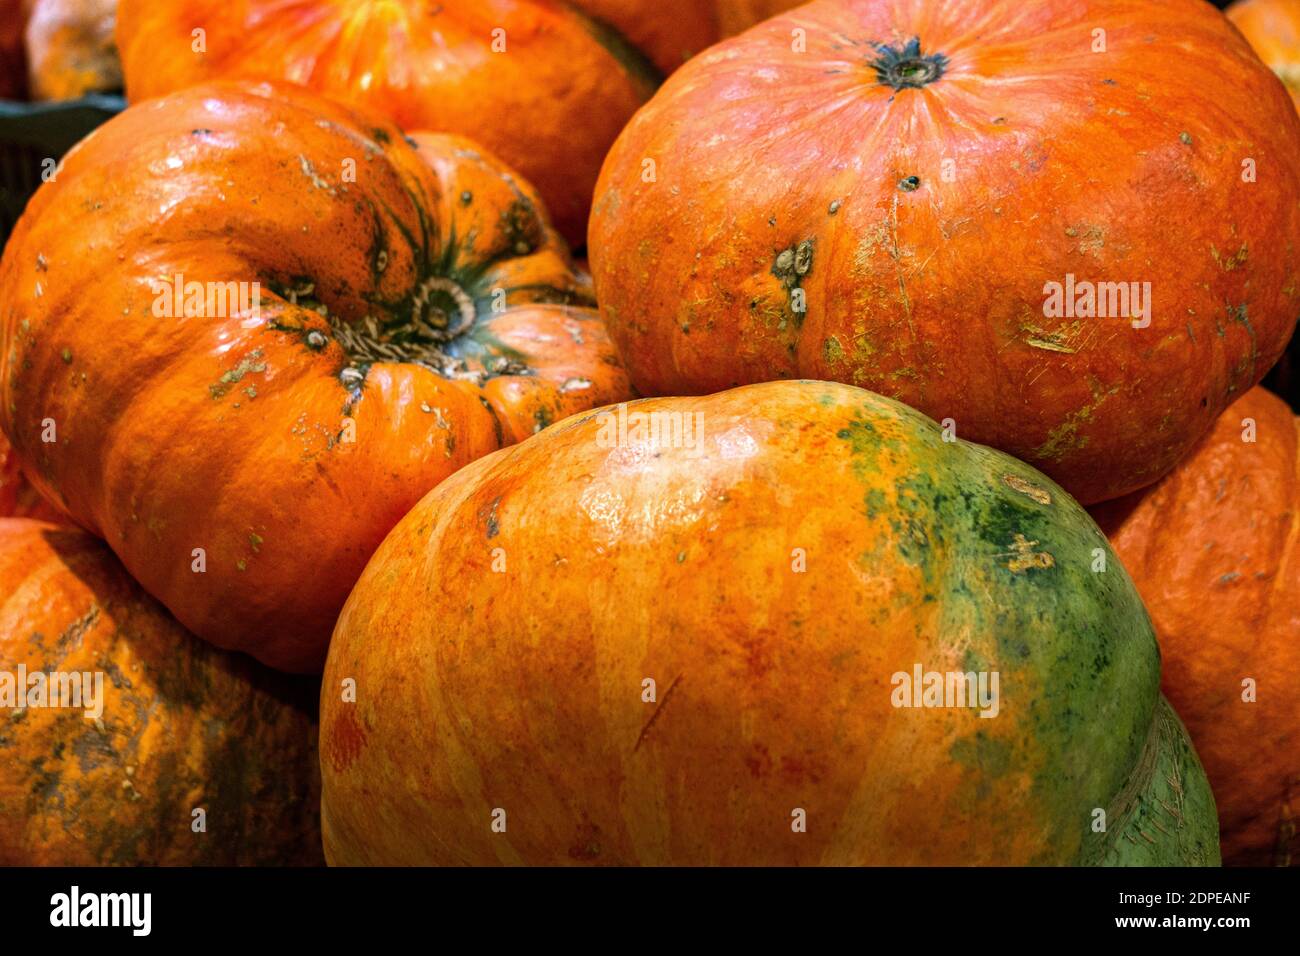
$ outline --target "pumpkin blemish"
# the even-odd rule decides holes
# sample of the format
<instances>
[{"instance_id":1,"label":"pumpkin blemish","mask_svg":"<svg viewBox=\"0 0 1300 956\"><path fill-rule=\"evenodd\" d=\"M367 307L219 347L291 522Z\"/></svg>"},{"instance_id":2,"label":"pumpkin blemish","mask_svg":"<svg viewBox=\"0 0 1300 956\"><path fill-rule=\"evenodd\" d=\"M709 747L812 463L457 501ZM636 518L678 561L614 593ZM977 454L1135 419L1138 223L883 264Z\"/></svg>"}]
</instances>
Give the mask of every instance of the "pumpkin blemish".
<instances>
[{"instance_id":1,"label":"pumpkin blemish","mask_svg":"<svg viewBox=\"0 0 1300 956\"><path fill-rule=\"evenodd\" d=\"M266 371L267 365L262 359L263 353L260 348L255 349L234 368L224 373L217 384L209 386L209 393L214 400L224 397L234 385L238 383L247 375L251 373L261 373Z\"/></svg>"},{"instance_id":2,"label":"pumpkin blemish","mask_svg":"<svg viewBox=\"0 0 1300 956\"><path fill-rule=\"evenodd\" d=\"M1041 504L1048 505L1052 504L1052 497L1048 491L1016 475L1007 474L1003 476L1003 481L1007 486Z\"/></svg>"},{"instance_id":3,"label":"pumpkin blemish","mask_svg":"<svg viewBox=\"0 0 1300 956\"><path fill-rule=\"evenodd\" d=\"M322 736L326 755L336 772L346 771L360 755L366 741L365 731L354 716L354 705L347 707L332 723L330 733Z\"/></svg>"},{"instance_id":4,"label":"pumpkin blemish","mask_svg":"<svg viewBox=\"0 0 1300 956\"><path fill-rule=\"evenodd\" d=\"M498 509L502 498L498 496L492 502L487 511L485 519L486 537L490 540L498 535L500 528L498 514Z\"/></svg>"},{"instance_id":5,"label":"pumpkin blemish","mask_svg":"<svg viewBox=\"0 0 1300 956\"><path fill-rule=\"evenodd\" d=\"M794 290L801 287L803 280L812 270L815 248L815 240L809 239L780 251L776 256L771 272L781 283L792 305L794 300ZM802 310L795 310L796 323L801 323L806 307Z\"/></svg>"},{"instance_id":6,"label":"pumpkin blemish","mask_svg":"<svg viewBox=\"0 0 1300 956\"><path fill-rule=\"evenodd\" d=\"M1002 556L1011 558L1007 568L1014 573L1020 573L1035 569L1048 569L1054 567L1055 563L1054 557L1050 553L1033 551L1040 543L1026 539L1023 534L1017 533L1012 544L1012 553Z\"/></svg>"},{"instance_id":7,"label":"pumpkin blemish","mask_svg":"<svg viewBox=\"0 0 1300 956\"><path fill-rule=\"evenodd\" d=\"M679 674L670 684L664 693L662 698L657 704L654 711L643 726L632 748L633 753L637 752L647 737L651 729L660 717L671 699L674 692L685 674Z\"/></svg>"}]
</instances>

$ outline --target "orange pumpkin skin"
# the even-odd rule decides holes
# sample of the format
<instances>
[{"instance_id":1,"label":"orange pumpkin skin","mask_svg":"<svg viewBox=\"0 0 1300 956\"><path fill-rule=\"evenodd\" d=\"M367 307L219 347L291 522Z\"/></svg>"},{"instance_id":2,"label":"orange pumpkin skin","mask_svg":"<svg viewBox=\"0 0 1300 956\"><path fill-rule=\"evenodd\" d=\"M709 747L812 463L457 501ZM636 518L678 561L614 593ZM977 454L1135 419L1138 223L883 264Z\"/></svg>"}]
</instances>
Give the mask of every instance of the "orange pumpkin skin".
<instances>
[{"instance_id":1,"label":"orange pumpkin skin","mask_svg":"<svg viewBox=\"0 0 1300 956\"><path fill-rule=\"evenodd\" d=\"M30 74L29 85L33 99L46 100L74 99L89 93L122 89L122 75L114 40L117 0L32 0L29 20L26 27L26 47Z\"/></svg>"},{"instance_id":2,"label":"orange pumpkin skin","mask_svg":"<svg viewBox=\"0 0 1300 956\"><path fill-rule=\"evenodd\" d=\"M716 0L718 36L724 38L740 33L758 23L799 6L807 0Z\"/></svg>"},{"instance_id":3,"label":"orange pumpkin skin","mask_svg":"<svg viewBox=\"0 0 1300 956\"><path fill-rule=\"evenodd\" d=\"M288 79L387 116L405 129L434 129L470 136L517 169L539 189L563 236L581 244L600 163L621 128L653 90L661 75L720 37L716 9L698 0L587 0L569 5L540 0L454 0L433 4L420 0L303 0L288 4L273 0L121 0L119 34L128 96L134 101L216 78ZM194 53L192 31L199 26L206 31L206 51ZM738 27L751 22L745 11L728 10L727 21Z\"/></svg>"},{"instance_id":4,"label":"orange pumpkin skin","mask_svg":"<svg viewBox=\"0 0 1300 956\"><path fill-rule=\"evenodd\" d=\"M24 519L3 518L0 527L0 670L9 675L60 672L102 674L102 713L88 720L84 710L46 706L0 707L0 865L315 865L321 862L315 721L308 682L267 671L245 657L219 652L190 635L134 583L104 544L83 531ZM194 809L204 809L206 832L194 832Z\"/></svg>"},{"instance_id":5,"label":"orange pumpkin skin","mask_svg":"<svg viewBox=\"0 0 1300 956\"><path fill-rule=\"evenodd\" d=\"M10 240L0 270L4 339L0 362L0 421L40 492L110 544L136 578L197 635L285 670L318 672L337 612L374 546L412 503L457 468L571 413L626 398L627 383L568 255L531 188L502 166L455 137L423 136L415 150L394 127L371 121L293 85L219 83L131 107L67 154L57 179L38 190ZM177 276L214 296L176 302ZM244 282L248 308L237 307L224 282ZM42 441L47 419L57 431L57 441Z\"/></svg>"},{"instance_id":6,"label":"orange pumpkin skin","mask_svg":"<svg viewBox=\"0 0 1300 956\"><path fill-rule=\"evenodd\" d=\"M599 22L612 26L637 49L643 51L663 74L669 74L686 61L720 39L736 34L765 19L798 6L804 0L661 0L655 3L644 0L572 0L572 4Z\"/></svg>"},{"instance_id":7,"label":"orange pumpkin skin","mask_svg":"<svg viewBox=\"0 0 1300 956\"><path fill-rule=\"evenodd\" d=\"M945 441L938 426L903 405L836 383L787 382L756 385L703 398L654 399L580 416L470 465L435 489L398 524L368 565L338 620L322 686L322 828L328 862L347 865L616 864L1218 864L1213 798L1176 717L1159 699L1159 657L1147 615L1118 562L1104 576L1091 570L1105 539L1080 507L1039 472L991 449ZM892 707L891 674L924 669L1000 672L999 713ZM1107 810L1107 833L1091 831L1095 808ZM795 808L806 810L806 833L793 828Z\"/></svg>"},{"instance_id":8,"label":"orange pumpkin skin","mask_svg":"<svg viewBox=\"0 0 1300 956\"><path fill-rule=\"evenodd\" d=\"M1300 447L1295 416L1283 401L1259 387L1232 404L1189 457L1155 487L1093 510L1143 597L1161 643L1164 691L1185 722L1208 774L1219 807L1224 862L1237 865L1300 865L1300 839L1295 830L1300 811L1300 700L1293 683L1300 666L1300 552L1296 543L1300 517ZM1257 683L1257 702L1243 702L1243 681L1249 678ZM1254 421L1256 441L1242 441L1247 418Z\"/></svg>"},{"instance_id":9,"label":"orange pumpkin skin","mask_svg":"<svg viewBox=\"0 0 1300 956\"><path fill-rule=\"evenodd\" d=\"M1225 13L1262 59L1279 77L1286 86L1293 100L1300 106L1300 4L1293 0L1241 0L1227 8Z\"/></svg>"},{"instance_id":10,"label":"orange pumpkin skin","mask_svg":"<svg viewBox=\"0 0 1300 956\"><path fill-rule=\"evenodd\" d=\"M24 97L27 85L25 52L23 38L26 19L25 0L0 0L0 99L20 99Z\"/></svg>"},{"instance_id":11,"label":"orange pumpkin skin","mask_svg":"<svg viewBox=\"0 0 1300 956\"><path fill-rule=\"evenodd\" d=\"M938 419L953 418L960 436L1002 449L1039 467L1087 504L1149 485L1169 470L1231 400L1256 383L1279 356L1294 327L1300 288L1300 122L1280 86L1215 10L1194 0L1054 0L1031 4L992 1L819 0L718 45L677 72L620 136L601 171L589 235L589 253L601 312L635 385L643 395L706 393L748 382L799 377L844 381L898 398ZM1150 283L1151 325L1138 329L1127 318L1048 318L1049 286L1082 283ZM791 50L793 30L805 31L807 51ZM1097 29L1105 30L1106 54L1091 52ZM1242 181L1248 159L1257 181Z\"/></svg>"},{"instance_id":12,"label":"orange pumpkin skin","mask_svg":"<svg viewBox=\"0 0 1300 956\"><path fill-rule=\"evenodd\" d=\"M42 498L25 478L22 472L21 464L6 438L0 433L0 517L25 517L62 523L66 520L56 508Z\"/></svg>"}]
</instances>

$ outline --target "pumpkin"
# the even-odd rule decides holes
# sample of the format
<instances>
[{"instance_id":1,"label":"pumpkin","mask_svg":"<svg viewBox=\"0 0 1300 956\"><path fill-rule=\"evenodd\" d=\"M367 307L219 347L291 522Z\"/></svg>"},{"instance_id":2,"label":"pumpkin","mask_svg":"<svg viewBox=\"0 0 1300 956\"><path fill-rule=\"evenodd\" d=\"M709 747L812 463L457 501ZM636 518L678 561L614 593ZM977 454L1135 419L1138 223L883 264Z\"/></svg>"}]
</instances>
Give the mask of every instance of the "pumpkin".
<instances>
[{"instance_id":1,"label":"pumpkin","mask_svg":"<svg viewBox=\"0 0 1300 956\"><path fill-rule=\"evenodd\" d=\"M0 0L0 99L22 99L26 90L26 68L23 38L26 17L25 0Z\"/></svg>"},{"instance_id":2,"label":"pumpkin","mask_svg":"<svg viewBox=\"0 0 1300 956\"><path fill-rule=\"evenodd\" d=\"M1294 101L1300 104L1300 3L1295 0L1240 0L1227 8L1225 13L1261 58L1282 80Z\"/></svg>"},{"instance_id":3,"label":"pumpkin","mask_svg":"<svg viewBox=\"0 0 1300 956\"><path fill-rule=\"evenodd\" d=\"M1226 14L1268 66L1273 69L1286 86L1294 102L1300 107L1300 3L1295 0L1242 0L1228 7ZM1289 401L1293 408L1300 408L1300 343L1293 339L1285 353L1263 382L1268 388Z\"/></svg>"},{"instance_id":4,"label":"pumpkin","mask_svg":"<svg viewBox=\"0 0 1300 956\"><path fill-rule=\"evenodd\" d=\"M567 240L581 243L600 162L619 131L667 72L720 36L720 19L731 29L747 26L756 17L798 1L748 4L739 0L702 3L697 0L594 0L560 4L538 0L454 0L433 4L418 0L304 0L288 4L273 0L122 0L119 32L128 96L135 101L215 78L285 78L384 114L406 129L435 129L470 136L522 172L539 190Z\"/></svg>"},{"instance_id":5,"label":"pumpkin","mask_svg":"<svg viewBox=\"0 0 1300 956\"><path fill-rule=\"evenodd\" d=\"M188 634L134 583L104 544L84 531L26 519L0 518L0 643L0 865L314 865L321 861L313 686L269 672L244 657L217 651Z\"/></svg>"},{"instance_id":6,"label":"pumpkin","mask_svg":"<svg viewBox=\"0 0 1300 956\"><path fill-rule=\"evenodd\" d=\"M285 670L319 672L336 614L369 555L398 518L435 484L471 460L580 410L626 398L627 384L586 291L531 186L469 142L443 134L404 139L397 129L289 85L226 82L200 86L126 109L67 154L58 177L37 191L9 241L0 270L0 300L5 307L0 371L0 421L40 492L111 546L136 578L198 636Z\"/></svg>"},{"instance_id":7,"label":"pumpkin","mask_svg":"<svg viewBox=\"0 0 1300 956\"><path fill-rule=\"evenodd\" d=\"M1300 120L1276 81L1215 9L1190 0L1047 0L1043 3L819 0L718 45L678 71L621 134L601 170L589 236L589 253L600 309L636 389L646 395L707 393L749 382L804 377L842 381L890 395L954 426L960 436L1000 448L1039 467L1087 504L1149 485L1172 467L1231 400L1258 382L1284 349L1300 305Z\"/></svg>"},{"instance_id":8,"label":"pumpkin","mask_svg":"<svg viewBox=\"0 0 1300 956\"><path fill-rule=\"evenodd\" d=\"M1300 701L1293 684L1300 667L1300 615L1294 600L1300 589L1300 554L1295 543L1300 514L1300 446L1295 415L1280 399L1257 387L1231 406L1189 457L1155 487L1094 510L1146 602L1159 639L1164 665L1164 691L1184 718L1207 771L1219 807L1224 863L1241 865L1300 865L1300 839L1295 830L1300 811Z\"/></svg>"},{"instance_id":9,"label":"pumpkin","mask_svg":"<svg viewBox=\"0 0 1300 956\"><path fill-rule=\"evenodd\" d=\"M122 75L114 40L117 0L31 0L30 16L26 29L26 41L30 88L33 99L48 100L76 99L89 93L119 90L122 86Z\"/></svg>"},{"instance_id":10,"label":"pumpkin","mask_svg":"<svg viewBox=\"0 0 1300 956\"><path fill-rule=\"evenodd\" d=\"M717 36L728 37L739 33L764 20L790 10L806 0L715 0L714 5L717 17Z\"/></svg>"},{"instance_id":11,"label":"pumpkin","mask_svg":"<svg viewBox=\"0 0 1300 956\"><path fill-rule=\"evenodd\" d=\"M59 522L63 520L58 511L41 497L23 476L20 463L8 441L0 433L0 517L27 517Z\"/></svg>"},{"instance_id":12,"label":"pumpkin","mask_svg":"<svg viewBox=\"0 0 1300 956\"><path fill-rule=\"evenodd\" d=\"M1178 719L1159 695L1159 651L1138 595L1114 557L1103 574L1093 568L1110 550L1085 511L1033 468L985 447L947 440L936 424L901 404L840 383L788 382L754 385L704 398L652 399L576 416L514 447L480 459L432 491L393 530L370 561L337 622L322 686L322 830L331 864L1217 864L1214 800ZM935 673L950 690L932 696Z\"/></svg>"}]
</instances>

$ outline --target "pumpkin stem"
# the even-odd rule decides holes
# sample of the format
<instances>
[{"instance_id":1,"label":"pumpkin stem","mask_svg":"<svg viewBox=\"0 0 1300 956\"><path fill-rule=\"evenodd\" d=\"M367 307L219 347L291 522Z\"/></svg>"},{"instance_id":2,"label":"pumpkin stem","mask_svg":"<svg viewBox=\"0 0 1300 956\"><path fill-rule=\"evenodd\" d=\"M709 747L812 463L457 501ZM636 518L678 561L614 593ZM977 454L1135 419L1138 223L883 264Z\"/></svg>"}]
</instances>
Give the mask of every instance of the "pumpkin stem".
<instances>
[{"instance_id":1,"label":"pumpkin stem","mask_svg":"<svg viewBox=\"0 0 1300 956\"><path fill-rule=\"evenodd\" d=\"M350 392L361 386L371 365L378 362L414 363L422 365L448 378L481 378L487 373L471 371L463 360L453 357L446 349L456 339L470 330L478 319L478 311L474 299L455 281L439 275L425 278L411 296L409 319L386 321L372 314L350 322L327 312L334 337L352 361L339 375Z\"/></svg>"},{"instance_id":2,"label":"pumpkin stem","mask_svg":"<svg viewBox=\"0 0 1300 956\"><path fill-rule=\"evenodd\" d=\"M473 299L455 281L439 276L428 277L419 287L413 297L412 314L412 324L433 341L448 342L472 327L477 317L477 310Z\"/></svg>"},{"instance_id":3,"label":"pumpkin stem","mask_svg":"<svg viewBox=\"0 0 1300 956\"><path fill-rule=\"evenodd\" d=\"M919 38L914 37L902 46L896 47L880 43L873 45L879 55L871 64L876 71L879 84L892 87L896 91L906 88L921 88L943 76L949 61L945 54L922 55Z\"/></svg>"}]
</instances>

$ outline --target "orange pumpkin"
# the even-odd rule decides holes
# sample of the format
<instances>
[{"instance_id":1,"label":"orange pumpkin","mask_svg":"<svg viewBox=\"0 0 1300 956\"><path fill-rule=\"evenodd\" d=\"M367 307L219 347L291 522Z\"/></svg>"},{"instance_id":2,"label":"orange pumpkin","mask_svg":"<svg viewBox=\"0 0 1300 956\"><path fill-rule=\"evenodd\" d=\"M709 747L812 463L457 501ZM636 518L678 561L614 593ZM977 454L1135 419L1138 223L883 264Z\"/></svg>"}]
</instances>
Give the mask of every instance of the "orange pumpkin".
<instances>
[{"instance_id":1,"label":"orange pumpkin","mask_svg":"<svg viewBox=\"0 0 1300 956\"><path fill-rule=\"evenodd\" d=\"M1279 77L1286 86L1293 100L1300 104L1300 0L1241 0L1227 8L1226 14L1263 60Z\"/></svg>"},{"instance_id":2,"label":"orange pumpkin","mask_svg":"<svg viewBox=\"0 0 1300 956\"><path fill-rule=\"evenodd\" d=\"M26 21L25 0L0 0L0 99L20 99L24 97L27 83L23 35Z\"/></svg>"},{"instance_id":3,"label":"orange pumpkin","mask_svg":"<svg viewBox=\"0 0 1300 956\"><path fill-rule=\"evenodd\" d=\"M574 412L626 398L627 384L581 281L532 188L470 143L450 136L403 138L398 130L287 84L217 83L134 106L104 125L65 157L59 177L37 191L9 242L0 269L0 300L5 306L0 372L0 420L38 489L85 527L106 539L135 577L197 635L288 670L319 671L336 614L370 553L397 519L431 487L466 463Z\"/></svg>"},{"instance_id":4,"label":"orange pumpkin","mask_svg":"<svg viewBox=\"0 0 1300 956\"><path fill-rule=\"evenodd\" d=\"M984 447L947 441L939 426L901 404L834 382L762 383L705 398L648 400L579 416L469 466L434 490L399 523L370 562L337 623L322 689L322 829L331 864L1218 864L1214 800L1180 723L1159 696L1159 655L1146 613L1118 562L1102 575L1092 569L1106 542L1084 511L1038 471ZM946 691L931 702L931 674L941 674ZM926 690L912 695L912 676L923 668Z\"/></svg>"},{"instance_id":5,"label":"orange pumpkin","mask_svg":"<svg viewBox=\"0 0 1300 956\"><path fill-rule=\"evenodd\" d=\"M938 419L952 418L958 435L1000 448L1038 466L1086 503L1102 500L1148 485L1170 469L1232 399L1257 383L1282 352L1300 307L1300 121L1281 87L1216 10L1194 0L969 0L819 0L720 44L680 69L622 133L603 167L592 218L588 248L600 308L634 384L644 394L706 393L748 382L799 377L844 381L899 398Z\"/></svg>"},{"instance_id":6,"label":"orange pumpkin","mask_svg":"<svg viewBox=\"0 0 1300 956\"><path fill-rule=\"evenodd\" d=\"M245 658L217 651L186 633L157 603L141 592L104 544L81 530L7 517L0 524L0 710L0 865L32 866L318 864L321 859L313 684L269 672Z\"/></svg>"},{"instance_id":7,"label":"orange pumpkin","mask_svg":"<svg viewBox=\"0 0 1300 956\"><path fill-rule=\"evenodd\" d=\"M57 509L43 499L23 476L20 462L4 435L0 433L0 517L26 517L50 521L60 522L64 520Z\"/></svg>"},{"instance_id":8,"label":"orange pumpkin","mask_svg":"<svg viewBox=\"0 0 1300 956\"><path fill-rule=\"evenodd\" d=\"M1300 107L1300 0L1241 0L1224 11L1268 66L1272 68L1286 86L1294 102ZM1266 386L1289 401L1293 407L1300 407L1300 341L1293 339L1286 352L1264 381Z\"/></svg>"},{"instance_id":9,"label":"orange pumpkin","mask_svg":"<svg viewBox=\"0 0 1300 956\"><path fill-rule=\"evenodd\" d=\"M122 88L122 75L114 40L117 0L31 0L30 18L25 28L30 90L33 99L48 100L74 99L89 93L117 90Z\"/></svg>"},{"instance_id":10,"label":"orange pumpkin","mask_svg":"<svg viewBox=\"0 0 1300 956\"><path fill-rule=\"evenodd\" d=\"M406 129L435 129L470 136L522 172L540 191L561 231L570 242L583 242L592 193L601 161L621 128L669 70L720 37L720 19L732 30L749 25L754 18L797 1L746 3L741 0L585 0L565 4L541 0L445 0L302 0L288 4L275 0L122 0L118 35L130 99L137 100L216 78L285 78L386 115Z\"/></svg>"},{"instance_id":11,"label":"orange pumpkin","mask_svg":"<svg viewBox=\"0 0 1300 956\"><path fill-rule=\"evenodd\" d=\"M1154 488L1093 510L1142 595L1161 643L1164 691L1185 721L1208 774L1219 807L1224 863L1243 865L1300 865L1300 697L1293 682L1300 671L1300 549L1296 545L1300 518L1300 447L1295 416L1285 403L1259 387L1232 404L1190 456Z\"/></svg>"},{"instance_id":12,"label":"orange pumpkin","mask_svg":"<svg viewBox=\"0 0 1300 956\"><path fill-rule=\"evenodd\" d=\"M717 37L723 38L737 34L764 20L797 7L807 0L713 0L717 18Z\"/></svg>"}]
</instances>

